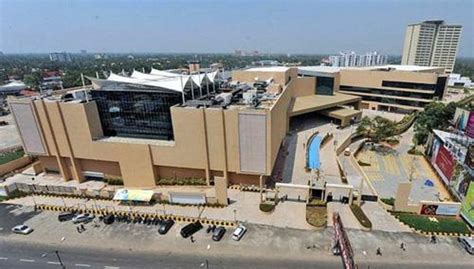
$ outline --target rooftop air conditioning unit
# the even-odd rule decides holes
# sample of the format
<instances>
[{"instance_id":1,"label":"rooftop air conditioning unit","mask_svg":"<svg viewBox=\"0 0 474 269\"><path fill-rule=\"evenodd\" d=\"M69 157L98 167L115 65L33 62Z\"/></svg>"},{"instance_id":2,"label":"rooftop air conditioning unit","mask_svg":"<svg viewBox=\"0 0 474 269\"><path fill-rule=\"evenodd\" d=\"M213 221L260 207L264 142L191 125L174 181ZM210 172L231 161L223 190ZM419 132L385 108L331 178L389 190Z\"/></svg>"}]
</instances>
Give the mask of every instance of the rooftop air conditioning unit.
<instances>
[{"instance_id":1,"label":"rooftop air conditioning unit","mask_svg":"<svg viewBox=\"0 0 474 269\"><path fill-rule=\"evenodd\" d=\"M222 104L223 105L225 106L231 103L232 97L232 93L224 92L225 93L221 93L216 96L216 100L221 100Z\"/></svg>"},{"instance_id":2,"label":"rooftop air conditioning unit","mask_svg":"<svg viewBox=\"0 0 474 269\"><path fill-rule=\"evenodd\" d=\"M243 97L244 103L249 105L254 103L255 100L257 96L257 90L249 90L243 93Z\"/></svg>"}]
</instances>

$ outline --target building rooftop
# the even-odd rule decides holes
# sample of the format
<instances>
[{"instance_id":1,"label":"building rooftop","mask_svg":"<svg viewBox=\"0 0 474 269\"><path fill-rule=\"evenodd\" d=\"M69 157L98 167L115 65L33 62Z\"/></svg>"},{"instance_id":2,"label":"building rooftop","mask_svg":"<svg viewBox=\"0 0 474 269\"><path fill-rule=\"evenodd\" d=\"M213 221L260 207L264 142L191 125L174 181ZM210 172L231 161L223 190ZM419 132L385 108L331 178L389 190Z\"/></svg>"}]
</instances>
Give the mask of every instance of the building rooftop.
<instances>
[{"instance_id":1,"label":"building rooftop","mask_svg":"<svg viewBox=\"0 0 474 269\"><path fill-rule=\"evenodd\" d=\"M255 67L247 69L244 71L257 72L285 72L289 70L290 68L291 67L281 66L268 66L264 67Z\"/></svg>"}]
</instances>

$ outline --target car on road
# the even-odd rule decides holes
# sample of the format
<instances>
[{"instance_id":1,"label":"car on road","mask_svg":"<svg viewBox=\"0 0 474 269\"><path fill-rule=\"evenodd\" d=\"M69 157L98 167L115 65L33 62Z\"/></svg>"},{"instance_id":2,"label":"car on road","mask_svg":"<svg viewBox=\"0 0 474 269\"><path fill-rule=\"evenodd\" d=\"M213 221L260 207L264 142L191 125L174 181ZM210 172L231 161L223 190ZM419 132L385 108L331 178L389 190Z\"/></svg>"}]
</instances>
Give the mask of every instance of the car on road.
<instances>
[{"instance_id":1,"label":"car on road","mask_svg":"<svg viewBox=\"0 0 474 269\"><path fill-rule=\"evenodd\" d=\"M246 233L247 229L245 226L241 225L239 225L234 231L232 237L233 240L238 241L242 238L245 233Z\"/></svg>"},{"instance_id":2,"label":"car on road","mask_svg":"<svg viewBox=\"0 0 474 269\"><path fill-rule=\"evenodd\" d=\"M104 224L110 225L111 224L115 221L115 216L113 215L106 215L103 219Z\"/></svg>"},{"instance_id":3,"label":"car on road","mask_svg":"<svg viewBox=\"0 0 474 269\"><path fill-rule=\"evenodd\" d=\"M83 214L79 214L73 217L72 222L75 224L83 223L87 223L93 220L95 216L87 213Z\"/></svg>"},{"instance_id":4,"label":"car on road","mask_svg":"<svg viewBox=\"0 0 474 269\"><path fill-rule=\"evenodd\" d=\"M462 236L457 238L459 239L458 240L461 245L466 251L472 255L474 255L474 237Z\"/></svg>"},{"instance_id":5,"label":"car on road","mask_svg":"<svg viewBox=\"0 0 474 269\"><path fill-rule=\"evenodd\" d=\"M170 219L165 220L161 221L160 225L158 229L158 233L163 235L167 233L174 224L174 221Z\"/></svg>"},{"instance_id":6,"label":"car on road","mask_svg":"<svg viewBox=\"0 0 474 269\"><path fill-rule=\"evenodd\" d=\"M33 229L23 224L22 225L18 225L12 228L12 232L14 233L26 235L34 231L33 230Z\"/></svg>"},{"instance_id":7,"label":"car on road","mask_svg":"<svg viewBox=\"0 0 474 269\"><path fill-rule=\"evenodd\" d=\"M216 228L213 233L212 238L213 241L220 241L224 235L226 231L225 227L221 226L220 226Z\"/></svg>"},{"instance_id":8,"label":"car on road","mask_svg":"<svg viewBox=\"0 0 474 269\"><path fill-rule=\"evenodd\" d=\"M203 228L202 224L198 221L197 222L191 223L185 226L181 229L180 233L183 238L186 238L192 235L196 232Z\"/></svg>"},{"instance_id":9,"label":"car on road","mask_svg":"<svg viewBox=\"0 0 474 269\"><path fill-rule=\"evenodd\" d=\"M58 221L62 222L71 220L72 218L73 220L74 214L75 213L69 212L61 212L58 216Z\"/></svg>"}]
</instances>

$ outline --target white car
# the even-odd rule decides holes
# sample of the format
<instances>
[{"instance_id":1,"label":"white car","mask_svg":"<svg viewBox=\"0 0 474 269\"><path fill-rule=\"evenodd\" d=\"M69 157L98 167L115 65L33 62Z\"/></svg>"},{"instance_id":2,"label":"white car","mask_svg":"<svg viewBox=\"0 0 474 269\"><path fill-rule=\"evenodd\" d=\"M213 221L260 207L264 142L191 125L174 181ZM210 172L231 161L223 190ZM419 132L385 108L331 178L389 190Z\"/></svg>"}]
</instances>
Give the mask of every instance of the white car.
<instances>
[{"instance_id":1,"label":"white car","mask_svg":"<svg viewBox=\"0 0 474 269\"><path fill-rule=\"evenodd\" d=\"M462 247L466 249L466 251L472 255L474 255L474 237L460 236L462 237L458 237L458 240Z\"/></svg>"},{"instance_id":2,"label":"white car","mask_svg":"<svg viewBox=\"0 0 474 269\"><path fill-rule=\"evenodd\" d=\"M87 213L85 214L79 214L74 217L73 217L72 221L74 224L83 223L87 223L93 220L95 216Z\"/></svg>"},{"instance_id":3,"label":"white car","mask_svg":"<svg viewBox=\"0 0 474 269\"><path fill-rule=\"evenodd\" d=\"M241 225L239 225L234 231L232 235L232 239L236 241L239 241L243 236L246 233L247 229L245 226Z\"/></svg>"},{"instance_id":4,"label":"white car","mask_svg":"<svg viewBox=\"0 0 474 269\"><path fill-rule=\"evenodd\" d=\"M22 224L23 225L18 225L12 228L12 232L15 233L26 235L34 231L33 230L33 229L27 226Z\"/></svg>"}]
</instances>

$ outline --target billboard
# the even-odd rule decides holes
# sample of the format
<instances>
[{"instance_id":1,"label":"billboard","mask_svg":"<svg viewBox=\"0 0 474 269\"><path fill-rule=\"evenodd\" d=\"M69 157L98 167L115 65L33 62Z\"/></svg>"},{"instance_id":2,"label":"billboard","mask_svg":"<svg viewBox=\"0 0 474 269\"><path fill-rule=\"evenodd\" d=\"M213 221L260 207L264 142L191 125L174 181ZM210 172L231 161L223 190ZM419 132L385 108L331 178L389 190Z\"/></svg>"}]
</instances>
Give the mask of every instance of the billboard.
<instances>
[{"instance_id":1,"label":"billboard","mask_svg":"<svg viewBox=\"0 0 474 269\"><path fill-rule=\"evenodd\" d=\"M474 182L471 182L467 191L466 196L462 204L461 210L461 214L466 221L468 222L471 227L474 227Z\"/></svg>"},{"instance_id":2,"label":"billboard","mask_svg":"<svg viewBox=\"0 0 474 269\"><path fill-rule=\"evenodd\" d=\"M436 169L440 174L440 175L448 186L453 176L455 160L448 149L446 149L444 145L440 145L437 153L435 159L434 165Z\"/></svg>"},{"instance_id":3,"label":"billboard","mask_svg":"<svg viewBox=\"0 0 474 269\"><path fill-rule=\"evenodd\" d=\"M467 122L467 127L466 125L465 131L466 135L472 138L474 138L474 111L471 111L469 114L469 118Z\"/></svg>"},{"instance_id":4,"label":"billboard","mask_svg":"<svg viewBox=\"0 0 474 269\"><path fill-rule=\"evenodd\" d=\"M440 203L438 204L423 204L421 208L420 214L425 215L439 215L452 216L456 216L458 213L460 208L460 204L459 203L451 204L453 203L447 204Z\"/></svg>"}]
</instances>

